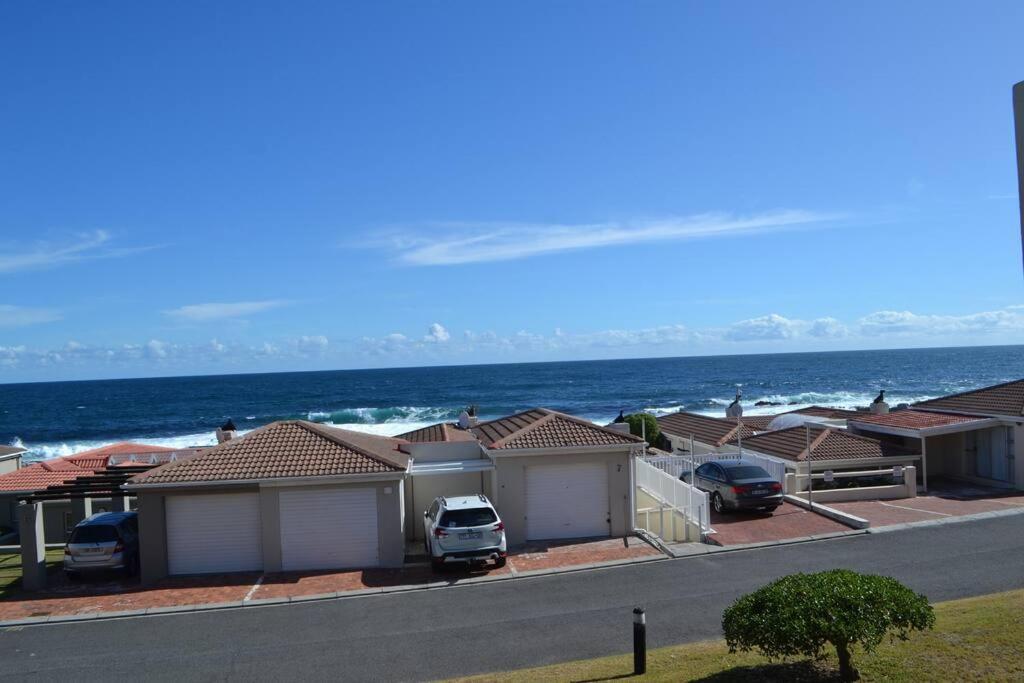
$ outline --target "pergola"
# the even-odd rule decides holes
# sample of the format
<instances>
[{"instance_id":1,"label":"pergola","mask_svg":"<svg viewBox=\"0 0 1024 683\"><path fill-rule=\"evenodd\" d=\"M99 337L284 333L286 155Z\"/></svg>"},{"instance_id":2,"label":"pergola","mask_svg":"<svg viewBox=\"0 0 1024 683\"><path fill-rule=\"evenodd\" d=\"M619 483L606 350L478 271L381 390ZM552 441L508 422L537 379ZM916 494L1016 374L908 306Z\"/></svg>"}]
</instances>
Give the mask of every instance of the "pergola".
<instances>
[{"instance_id":1,"label":"pergola","mask_svg":"<svg viewBox=\"0 0 1024 683\"><path fill-rule=\"evenodd\" d=\"M95 498L111 498L114 510L124 511L128 508L125 493L121 487L129 478L153 468L156 464L132 464L119 466L108 466L101 470L76 477L73 481L52 485L23 496L19 497L18 516L21 549L22 579L23 588L27 590L43 590L46 585L46 572L43 504L49 501L68 501L72 502L74 522L91 516L91 501Z\"/></svg>"}]
</instances>

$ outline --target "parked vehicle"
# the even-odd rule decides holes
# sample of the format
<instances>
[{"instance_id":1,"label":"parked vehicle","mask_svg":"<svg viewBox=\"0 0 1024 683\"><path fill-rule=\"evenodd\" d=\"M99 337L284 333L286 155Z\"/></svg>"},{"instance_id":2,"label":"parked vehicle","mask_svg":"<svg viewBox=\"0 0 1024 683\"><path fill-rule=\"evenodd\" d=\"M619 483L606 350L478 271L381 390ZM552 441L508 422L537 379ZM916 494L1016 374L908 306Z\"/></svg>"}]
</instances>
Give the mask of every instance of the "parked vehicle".
<instances>
[{"instance_id":1,"label":"parked vehicle","mask_svg":"<svg viewBox=\"0 0 1024 683\"><path fill-rule=\"evenodd\" d=\"M713 509L720 514L728 510L749 509L761 509L771 514L783 501L783 486L764 469L753 463L741 460L717 460L703 463L694 472L695 486L709 494ZM686 472L679 478L689 483L689 472Z\"/></svg>"},{"instance_id":2,"label":"parked vehicle","mask_svg":"<svg viewBox=\"0 0 1024 683\"><path fill-rule=\"evenodd\" d=\"M137 512L109 512L92 515L75 526L64 550L64 571L71 579L83 572L101 570L122 570L128 575L136 574L139 564L139 543L137 517Z\"/></svg>"},{"instance_id":3,"label":"parked vehicle","mask_svg":"<svg viewBox=\"0 0 1024 683\"><path fill-rule=\"evenodd\" d=\"M429 509L424 512L425 545L433 567L438 569L449 563L481 563L493 559L497 568L506 564L507 550L504 525L490 501L483 495L440 497L434 500Z\"/></svg>"}]
</instances>

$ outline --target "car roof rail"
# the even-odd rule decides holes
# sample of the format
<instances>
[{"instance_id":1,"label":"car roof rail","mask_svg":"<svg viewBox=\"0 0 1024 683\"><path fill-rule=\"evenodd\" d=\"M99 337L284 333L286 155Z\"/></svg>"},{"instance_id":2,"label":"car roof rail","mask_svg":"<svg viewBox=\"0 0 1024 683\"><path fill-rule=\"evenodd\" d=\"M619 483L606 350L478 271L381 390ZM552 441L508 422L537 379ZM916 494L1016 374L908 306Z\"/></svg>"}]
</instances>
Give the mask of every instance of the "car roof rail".
<instances>
[{"instance_id":1,"label":"car roof rail","mask_svg":"<svg viewBox=\"0 0 1024 683\"><path fill-rule=\"evenodd\" d=\"M488 501L486 497L481 493L482 494L478 494L478 498L483 502L487 503Z\"/></svg>"}]
</instances>

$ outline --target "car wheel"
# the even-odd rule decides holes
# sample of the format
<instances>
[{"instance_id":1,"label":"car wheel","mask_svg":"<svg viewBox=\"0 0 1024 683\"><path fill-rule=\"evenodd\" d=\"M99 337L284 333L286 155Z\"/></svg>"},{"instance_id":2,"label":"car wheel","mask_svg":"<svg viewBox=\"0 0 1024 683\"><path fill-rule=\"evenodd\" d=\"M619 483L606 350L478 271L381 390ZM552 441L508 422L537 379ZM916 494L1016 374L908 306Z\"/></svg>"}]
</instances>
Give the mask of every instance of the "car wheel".
<instances>
[{"instance_id":1,"label":"car wheel","mask_svg":"<svg viewBox=\"0 0 1024 683\"><path fill-rule=\"evenodd\" d=\"M715 512L721 514L726 511L725 507L724 502L720 494L716 492L712 497L712 506Z\"/></svg>"},{"instance_id":2,"label":"car wheel","mask_svg":"<svg viewBox=\"0 0 1024 683\"><path fill-rule=\"evenodd\" d=\"M507 562L507 558L501 557L496 559L494 564L495 568L503 568Z\"/></svg>"},{"instance_id":3,"label":"car wheel","mask_svg":"<svg viewBox=\"0 0 1024 683\"><path fill-rule=\"evenodd\" d=\"M79 581L79 573L72 571L65 571L65 576L68 581Z\"/></svg>"},{"instance_id":4,"label":"car wheel","mask_svg":"<svg viewBox=\"0 0 1024 683\"><path fill-rule=\"evenodd\" d=\"M434 572L439 572L444 569L445 565L443 558L431 557L431 567Z\"/></svg>"},{"instance_id":5,"label":"car wheel","mask_svg":"<svg viewBox=\"0 0 1024 683\"><path fill-rule=\"evenodd\" d=\"M772 506L765 509L766 514L772 515L770 514L772 514L777 510L779 506Z\"/></svg>"}]
</instances>

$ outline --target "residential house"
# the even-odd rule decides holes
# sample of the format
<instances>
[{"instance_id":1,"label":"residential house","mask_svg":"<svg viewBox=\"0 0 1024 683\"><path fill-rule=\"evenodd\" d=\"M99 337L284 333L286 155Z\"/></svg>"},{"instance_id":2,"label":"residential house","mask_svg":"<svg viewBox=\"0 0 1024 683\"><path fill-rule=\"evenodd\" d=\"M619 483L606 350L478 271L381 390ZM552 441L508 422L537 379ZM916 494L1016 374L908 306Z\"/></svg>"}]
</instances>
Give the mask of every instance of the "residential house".
<instances>
[{"instance_id":1,"label":"residential house","mask_svg":"<svg viewBox=\"0 0 1024 683\"><path fill-rule=\"evenodd\" d=\"M0 528L18 529L17 507L19 497L50 486L73 482L76 478L97 472L106 467L112 458L118 458L123 461L138 458L165 457L175 449L130 442L122 442L70 455L31 463L0 476ZM77 522L95 512L114 510L115 502L108 498L88 501L51 501L44 504L44 535L47 543L63 543Z\"/></svg>"},{"instance_id":2,"label":"residential house","mask_svg":"<svg viewBox=\"0 0 1024 683\"><path fill-rule=\"evenodd\" d=\"M489 422L431 426L390 439L303 421L276 422L187 458L136 475L124 488L138 496L143 579L147 581L178 574L402 566L406 540L422 539L422 513L436 496L484 493L490 497L505 523L508 542L513 545L536 539L626 535L633 530L632 463L644 444L636 437L551 410L535 409Z\"/></svg>"},{"instance_id":3,"label":"residential house","mask_svg":"<svg viewBox=\"0 0 1024 683\"><path fill-rule=\"evenodd\" d=\"M485 422L466 421L461 425L436 425L399 436L409 441L414 463L411 470L414 506L410 512L410 538L422 539L419 517L434 496L483 493L491 499L506 525L506 538L512 546L528 541L599 536L624 536L632 532L634 516L633 459L644 451L641 438L543 407ZM424 444L430 444L431 450L425 453Z\"/></svg>"},{"instance_id":4,"label":"residential house","mask_svg":"<svg viewBox=\"0 0 1024 683\"><path fill-rule=\"evenodd\" d=\"M993 386L920 402L907 409L898 409L886 414L863 414L847 420L851 432L886 440L919 450L922 455L922 477L925 488L929 477L944 477L999 488L1024 489L1024 468L1016 464L1024 442L1024 380L1017 380Z\"/></svg>"},{"instance_id":5,"label":"residential house","mask_svg":"<svg viewBox=\"0 0 1024 683\"><path fill-rule=\"evenodd\" d=\"M402 441L344 430L299 420L273 422L238 438L232 438L189 458L166 464L132 478L124 487L138 497L143 580L149 582L169 575L253 571L281 571L356 567L400 567L404 558L404 510L403 479L408 475L409 455L400 449Z\"/></svg>"}]
</instances>

